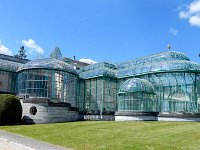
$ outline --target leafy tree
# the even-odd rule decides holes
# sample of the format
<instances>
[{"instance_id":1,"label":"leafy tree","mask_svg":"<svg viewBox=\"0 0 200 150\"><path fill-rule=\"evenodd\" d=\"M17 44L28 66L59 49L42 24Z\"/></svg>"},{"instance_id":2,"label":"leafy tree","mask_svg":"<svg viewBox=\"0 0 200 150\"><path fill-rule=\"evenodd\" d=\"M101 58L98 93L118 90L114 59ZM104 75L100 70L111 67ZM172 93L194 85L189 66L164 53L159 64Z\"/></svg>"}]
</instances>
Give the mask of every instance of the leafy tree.
<instances>
[{"instance_id":1,"label":"leafy tree","mask_svg":"<svg viewBox=\"0 0 200 150\"><path fill-rule=\"evenodd\" d=\"M57 47L51 52L50 57L50 58L55 59L62 59L62 55L60 49Z\"/></svg>"},{"instance_id":2,"label":"leafy tree","mask_svg":"<svg viewBox=\"0 0 200 150\"><path fill-rule=\"evenodd\" d=\"M23 47L25 46L21 46L18 52L19 54L13 56L15 57L23 59L26 59L27 55L25 54L26 52L25 48Z\"/></svg>"}]
</instances>

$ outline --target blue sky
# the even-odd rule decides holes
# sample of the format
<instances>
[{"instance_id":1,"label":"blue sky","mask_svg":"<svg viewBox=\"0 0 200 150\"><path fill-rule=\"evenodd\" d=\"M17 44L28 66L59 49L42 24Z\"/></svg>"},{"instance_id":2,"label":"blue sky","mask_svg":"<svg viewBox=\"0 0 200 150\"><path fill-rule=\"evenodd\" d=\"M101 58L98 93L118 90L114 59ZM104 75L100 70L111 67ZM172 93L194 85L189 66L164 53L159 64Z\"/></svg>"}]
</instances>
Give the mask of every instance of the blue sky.
<instances>
[{"instance_id":1,"label":"blue sky","mask_svg":"<svg viewBox=\"0 0 200 150\"><path fill-rule=\"evenodd\" d=\"M99 62L103 61L114 62L118 62L165 51L170 43L173 50L185 53L194 61L199 62L200 58L197 56L200 52L200 0L49 0L22 0L18 1L4 0L0 0L0 52L12 55L17 53L20 46L24 45L29 59L48 57L51 51L57 46L60 48L63 56L72 57L75 55L77 59L88 58Z\"/></svg>"}]
</instances>

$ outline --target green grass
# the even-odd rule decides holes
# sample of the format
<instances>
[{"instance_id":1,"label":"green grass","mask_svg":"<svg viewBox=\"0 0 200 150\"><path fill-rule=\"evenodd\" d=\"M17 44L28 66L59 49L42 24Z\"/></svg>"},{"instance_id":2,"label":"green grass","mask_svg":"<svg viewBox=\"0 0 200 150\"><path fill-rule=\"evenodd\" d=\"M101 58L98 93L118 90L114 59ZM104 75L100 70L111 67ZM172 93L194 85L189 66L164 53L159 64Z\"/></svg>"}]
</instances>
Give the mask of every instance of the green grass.
<instances>
[{"instance_id":1,"label":"green grass","mask_svg":"<svg viewBox=\"0 0 200 150\"><path fill-rule=\"evenodd\" d=\"M79 149L94 150L98 149L129 150L127 149L133 150L137 149L148 150L157 150L155 149L166 150L185 149L190 150L194 149L199 150L200 148L200 123L190 122L120 122L98 121L85 121L81 122L70 122L66 123L44 124L31 125L11 126L4 126L0 127L0 129L19 134L43 141L69 148Z\"/></svg>"}]
</instances>

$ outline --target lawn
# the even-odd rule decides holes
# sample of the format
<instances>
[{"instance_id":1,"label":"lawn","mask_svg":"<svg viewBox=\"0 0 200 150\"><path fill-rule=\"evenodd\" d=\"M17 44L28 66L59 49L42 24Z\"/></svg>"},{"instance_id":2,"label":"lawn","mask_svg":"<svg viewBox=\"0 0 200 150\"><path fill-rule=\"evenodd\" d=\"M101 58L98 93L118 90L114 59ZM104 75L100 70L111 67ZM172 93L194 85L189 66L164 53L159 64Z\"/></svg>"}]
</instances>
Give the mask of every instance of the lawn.
<instances>
[{"instance_id":1,"label":"lawn","mask_svg":"<svg viewBox=\"0 0 200 150\"><path fill-rule=\"evenodd\" d=\"M83 149L88 150L105 149L122 150L127 149L133 150L137 149L148 150L154 150L158 149L162 150L189 149L200 149L200 123L192 122L122 122L100 121L84 121L80 122L71 122L65 123L45 124L29 125L13 126L1 126L0 129L19 134L43 141L69 148L73 148L79 150Z\"/></svg>"}]
</instances>

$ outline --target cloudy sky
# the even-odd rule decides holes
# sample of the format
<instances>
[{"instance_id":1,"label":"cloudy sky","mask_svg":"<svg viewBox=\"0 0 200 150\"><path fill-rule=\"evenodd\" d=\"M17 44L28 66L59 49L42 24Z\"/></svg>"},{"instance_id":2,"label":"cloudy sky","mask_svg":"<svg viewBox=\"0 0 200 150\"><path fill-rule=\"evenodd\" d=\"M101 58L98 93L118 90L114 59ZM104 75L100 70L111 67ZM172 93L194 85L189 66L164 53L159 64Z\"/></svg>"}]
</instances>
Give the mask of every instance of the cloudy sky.
<instances>
[{"instance_id":1,"label":"cloudy sky","mask_svg":"<svg viewBox=\"0 0 200 150\"><path fill-rule=\"evenodd\" d=\"M164 51L167 50L167 45L170 44L172 50L179 51L187 54L193 61L200 62L198 56L200 52L200 0L49 0L22 0L18 1L4 0L0 0L0 53L11 55L17 54L19 47L24 45L29 59L48 57L51 51L57 46L61 49L63 56L71 57L76 56L77 59L85 58L94 60L98 62L102 61L117 62Z\"/></svg>"}]
</instances>

